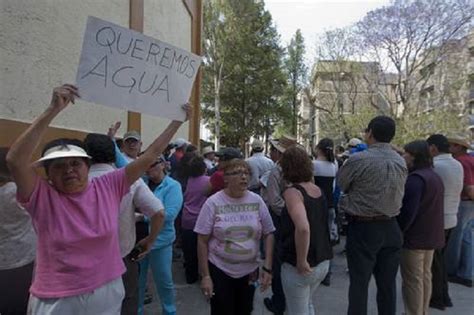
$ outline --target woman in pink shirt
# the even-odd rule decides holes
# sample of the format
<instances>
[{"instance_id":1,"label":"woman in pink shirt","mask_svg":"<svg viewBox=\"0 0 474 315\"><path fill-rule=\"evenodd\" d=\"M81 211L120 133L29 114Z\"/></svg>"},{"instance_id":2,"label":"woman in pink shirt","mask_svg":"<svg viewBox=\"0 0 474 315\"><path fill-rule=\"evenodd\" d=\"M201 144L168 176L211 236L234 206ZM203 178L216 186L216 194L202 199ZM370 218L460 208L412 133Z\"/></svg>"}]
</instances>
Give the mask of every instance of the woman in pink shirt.
<instances>
[{"instance_id":1,"label":"woman in pink shirt","mask_svg":"<svg viewBox=\"0 0 474 315\"><path fill-rule=\"evenodd\" d=\"M271 283L273 244L274 240L272 233L275 229L267 207L259 195L247 190L250 171L246 162L239 159L227 161L223 169L225 188L208 198L199 214L194 230L198 235L198 258L201 277L201 289L206 298L210 299L211 309L211 314L249 315L253 307L254 286L252 285L257 279L259 263L258 259L260 239L264 238L266 255L260 276L261 291L265 290Z\"/></svg>"},{"instance_id":2,"label":"woman in pink shirt","mask_svg":"<svg viewBox=\"0 0 474 315\"><path fill-rule=\"evenodd\" d=\"M144 173L166 146L183 122L173 121L140 158L129 164L124 168L93 179L88 180L89 158L82 146L81 141L72 139L58 139L46 145L41 158L35 164L30 164L30 158L44 135L49 124L63 109L79 95L76 86L66 84L54 89L51 104L12 145L7 157L7 162L17 186L17 199L30 214L38 239L36 263L33 283L30 289L30 308L33 314L119 314L124 292L121 275L125 270L119 250L118 235L118 212L121 199L128 191L130 185ZM35 167L44 166L47 180L38 176ZM187 117L191 112L190 107L186 105ZM152 244L147 244L146 251L150 249Z\"/></svg>"}]
</instances>

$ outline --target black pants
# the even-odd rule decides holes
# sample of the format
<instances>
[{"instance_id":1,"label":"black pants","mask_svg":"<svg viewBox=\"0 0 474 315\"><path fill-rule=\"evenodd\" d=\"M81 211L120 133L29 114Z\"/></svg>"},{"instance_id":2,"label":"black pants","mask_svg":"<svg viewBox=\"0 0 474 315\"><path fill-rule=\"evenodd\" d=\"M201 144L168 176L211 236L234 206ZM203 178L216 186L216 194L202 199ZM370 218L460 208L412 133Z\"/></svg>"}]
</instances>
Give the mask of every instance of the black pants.
<instances>
[{"instance_id":1,"label":"black pants","mask_svg":"<svg viewBox=\"0 0 474 315\"><path fill-rule=\"evenodd\" d=\"M396 312L396 283L395 281L398 270L400 259L400 253L402 245L402 234L395 218L383 221L370 221L366 222L356 221L349 222L347 234L347 259L349 270L350 282L348 315L362 315L367 314L367 309L368 287L372 274L374 275L377 287L377 306L379 315L394 315Z\"/></svg>"},{"instance_id":2,"label":"black pants","mask_svg":"<svg viewBox=\"0 0 474 315\"><path fill-rule=\"evenodd\" d=\"M138 290L139 268L139 263L132 261L127 255L123 260L126 268L126 272L122 276L125 291L125 295L122 302L121 315L136 315L138 311Z\"/></svg>"},{"instance_id":3,"label":"black pants","mask_svg":"<svg viewBox=\"0 0 474 315\"><path fill-rule=\"evenodd\" d=\"M0 270L0 314L5 315L21 315L26 314L29 296L29 289L32 282L34 262L33 262L24 266L12 269L4 270Z\"/></svg>"},{"instance_id":4,"label":"black pants","mask_svg":"<svg viewBox=\"0 0 474 315\"><path fill-rule=\"evenodd\" d=\"M270 210L271 215L275 228L274 236L275 240L274 245L274 249L272 267L272 290L273 294L271 300L275 311L283 313L285 311L286 305L285 297L281 281L281 265L282 263L279 257L279 245L281 237L281 218L275 214Z\"/></svg>"},{"instance_id":5,"label":"black pants","mask_svg":"<svg viewBox=\"0 0 474 315\"><path fill-rule=\"evenodd\" d=\"M188 284L195 283L198 279L198 268L197 245L197 233L191 230L182 229L182 247L184 258L184 264L186 281Z\"/></svg>"},{"instance_id":6,"label":"black pants","mask_svg":"<svg viewBox=\"0 0 474 315\"><path fill-rule=\"evenodd\" d=\"M444 256L446 246L441 249L438 249L434 251L432 267L432 289L431 302L436 304L445 306L451 303L448 288L448 279ZM449 239L450 234L453 229L445 230L445 244L447 244Z\"/></svg>"},{"instance_id":7,"label":"black pants","mask_svg":"<svg viewBox=\"0 0 474 315\"><path fill-rule=\"evenodd\" d=\"M249 275L236 279L229 276L213 264L209 262L209 271L213 282L215 295L211 299L211 315L250 315L252 311L255 288L252 284L249 284Z\"/></svg>"}]
</instances>

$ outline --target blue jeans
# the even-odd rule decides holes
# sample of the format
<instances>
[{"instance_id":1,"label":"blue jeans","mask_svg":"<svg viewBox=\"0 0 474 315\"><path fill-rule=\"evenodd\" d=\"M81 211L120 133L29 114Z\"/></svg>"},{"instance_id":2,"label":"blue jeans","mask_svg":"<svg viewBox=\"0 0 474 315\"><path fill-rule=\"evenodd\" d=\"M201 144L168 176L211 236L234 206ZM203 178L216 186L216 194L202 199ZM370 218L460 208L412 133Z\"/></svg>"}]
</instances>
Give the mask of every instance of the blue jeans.
<instances>
[{"instance_id":1,"label":"blue jeans","mask_svg":"<svg viewBox=\"0 0 474 315\"><path fill-rule=\"evenodd\" d=\"M172 244L171 244L163 248L151 250L149 254L143 259L140 262L139 291L139 303L138 314L143 315L143 306L148 270L149 265L152 270L154 282L159 296L162 308L162 313L166 315L176 314L175 293L174 285L172 277Z\"/></svg>"},{"instance_id":2,"label":"blue jeans","mask_svg":"<svg viewBox=\"0 0 474 315\"><path fill-rule=\"evenodd\" d=\"M446 264L446 269L449 276L457 276L467 280L473 280L473 269L472 262L474 250L473 249L474 217L474 201L461 201L459 208L457 225L453 230L447 245L445 254Z\"/></svg>"},{"instance_id":3,"label":"blue jeans","mask_svg":"<svg viewBox=\"0 0 474 315\"><path fill-rule=\"evenodd\" d=\"M282 284L286 299L287 313L289 315L314 315L315 313L312 298L317 288L328 272L329 266L329 259L320 263L316 266L312 268L312 272L308 275L301 275L293 265L284 262L281 267L281 276Z\"/></svg>"}]
</instances>

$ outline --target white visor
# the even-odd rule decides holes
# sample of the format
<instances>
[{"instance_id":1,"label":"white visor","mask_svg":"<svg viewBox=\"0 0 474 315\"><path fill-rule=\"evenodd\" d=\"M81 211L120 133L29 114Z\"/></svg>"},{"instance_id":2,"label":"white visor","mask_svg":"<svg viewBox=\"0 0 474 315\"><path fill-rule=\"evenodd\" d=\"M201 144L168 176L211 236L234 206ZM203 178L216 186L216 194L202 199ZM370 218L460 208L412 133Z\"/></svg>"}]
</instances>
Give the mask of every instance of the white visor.
<instances>
[{"instance_id":1,"label":"white visor","mask_svg":"<svg viewBox=\"0 0 474 315\"><path fill-rule=\"evenodd\" d=\"M75 145L65 144L66 145L61 145L53 147L47 150L41 158L34 162L34 166L39 166L37 167L43 166L43 162L49 160L61 158L75 157L86 158L91 159L91 157L87 154L85 150Z\"/></svg>"}]
</instances>

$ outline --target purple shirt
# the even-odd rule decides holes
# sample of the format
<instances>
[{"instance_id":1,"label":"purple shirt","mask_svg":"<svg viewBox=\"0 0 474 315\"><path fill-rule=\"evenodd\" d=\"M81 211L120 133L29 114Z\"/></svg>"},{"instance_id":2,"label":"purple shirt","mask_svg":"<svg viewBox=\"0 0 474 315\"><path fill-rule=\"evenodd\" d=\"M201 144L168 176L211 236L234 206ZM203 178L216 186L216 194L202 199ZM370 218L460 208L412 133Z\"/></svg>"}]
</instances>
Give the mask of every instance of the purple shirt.
<instances>
[{"instance_id":1,"label":"purple shirt","mask_svg":"<svg viewBox=\"0 0 474 315\"><path fill-rule=\"evenodd\" d=\"M222 190L207 199L198 217L194 231L199 234L206 235L210 235L208 246L208 260L232 278L240 278L254 271L259 265L257 259L259 251L259 243L262 236L270 233L275 230L271 217L267 208L261 197L252 192L247 191L243 197L235 199L229 196Z\"/></svg>"},{"instance_id":2,"label":"purple shirt","mask_svg":"<svg viewBox=\"0 0 474 315\"><path fill-rule=\"evenodd\" d=\"M58 191L45 180L38 178L33 192L28 200L19 200L31 215L33 224L38 237L37 254L34 278L30 291L33 295L39 298L59 298L73 296L91 292L105 284L119 277L126 271L120 254L118 230L120 201L129 190L124 167L91 180L83 192L71 194L65 194Z\"/></svg>"},{"instance_id":3,"label":"purple shirt","mask_svg":"<svg viewBox=\"0 0 474 315\"><path fill-rule=\"evenodd\" d=\"M188 230L193 230L198 216L204 203L207 199L207 195L210 185L210 177L205 175L197 177L189 177L186 186L186 190L184 194L184 204L182 216L182 228Z\"/></svg>"}]
</instances>

